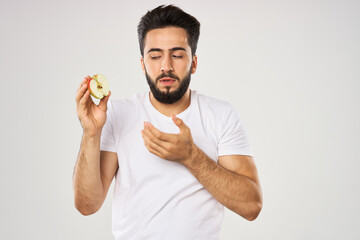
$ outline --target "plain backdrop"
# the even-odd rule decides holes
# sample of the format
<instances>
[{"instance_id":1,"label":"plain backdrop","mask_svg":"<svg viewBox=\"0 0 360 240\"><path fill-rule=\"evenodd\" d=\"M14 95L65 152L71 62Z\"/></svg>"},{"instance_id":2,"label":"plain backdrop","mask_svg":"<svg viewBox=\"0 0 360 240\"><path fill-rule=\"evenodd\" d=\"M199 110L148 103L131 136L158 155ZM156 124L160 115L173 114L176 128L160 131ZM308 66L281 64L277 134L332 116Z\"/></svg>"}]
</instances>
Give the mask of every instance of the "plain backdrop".
<instances>
[{"instance_id":1,"label":"plain backdrop","mask_svg":"<svg viewBox=\"0 0 360 240\"><path fill-rule=\"evenodd\" d=\"M280 0L268 1L244 0L200 1L188 0L169 2L158 1L28 0L0 0L0 46L1 150L0 181L1 190L0 207L0 239L36 239L43 240L84 239L88 240L113 239L111 231L111 206L113 183L100 211L90 216L83 216L75 209L73 201L72 175L80 144L82 129L76 114L75 94L81 80L87 75L102 73L109 79L113 99L128 97L149 89L141 70L136 28L142 15L159 5L172 3L193 15L201 22L201 33L198 48L198 71L192 77L191 88L210 96L232 103L246 126L261 182L264 196L263 210L255 221L250 222L226 209L220 240L255 239L360 239L359 223L360 219L360 96L360 2L347 0L329 1L309 0Z\"/></svg>"}]
</instances>

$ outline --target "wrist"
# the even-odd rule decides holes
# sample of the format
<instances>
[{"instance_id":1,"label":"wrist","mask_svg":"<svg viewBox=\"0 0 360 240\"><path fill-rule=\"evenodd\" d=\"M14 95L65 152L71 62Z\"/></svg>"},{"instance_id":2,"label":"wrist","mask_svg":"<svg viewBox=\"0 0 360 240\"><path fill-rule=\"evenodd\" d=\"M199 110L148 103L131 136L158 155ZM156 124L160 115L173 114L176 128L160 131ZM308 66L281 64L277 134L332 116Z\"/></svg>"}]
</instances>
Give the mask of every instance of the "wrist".
<instances>
[{"instance_id":1,"label":"wrist","mask_svg":"<svg viewBox=\"0 0 360 240\"><path fill-rule=\"evenodd\" d=\"M91 132L83 131L83 138L84 138L91 141L92 140L96 140L100 139L101 135L101 131L99 132Z\"/></svg>"},{"instance_id":2,"label":"wrist","mask_svg":"<svg viewBox=\"0 0 360 240\"><path fill-rule=\"evenodd\" d=\"M192 145L189 157L182 163L189 169L193 169L199 167L199 165L201 162L201 150L194 144L192 144Z\"/></svg>"}]
</instances>

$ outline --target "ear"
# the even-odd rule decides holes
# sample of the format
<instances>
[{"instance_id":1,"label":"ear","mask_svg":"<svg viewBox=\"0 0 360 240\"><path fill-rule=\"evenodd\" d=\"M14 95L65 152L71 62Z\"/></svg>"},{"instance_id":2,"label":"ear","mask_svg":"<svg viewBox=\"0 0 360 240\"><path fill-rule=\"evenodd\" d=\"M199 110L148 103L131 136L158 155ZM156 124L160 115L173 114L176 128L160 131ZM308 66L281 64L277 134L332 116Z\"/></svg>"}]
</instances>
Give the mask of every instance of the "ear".
<instances>
[{"instance_id":1,"label":"ear","mask_svg":"<svg viewBox=\"0 0 360 240\"><path fill-rule=\"evenodd\" d=\"M193 75L196 71L197 67L197 55L194 55L192 61L191 75L192 73Z\"/></svg>"},{"instance_id":2,"label":"ear","mask_svg":"<svg viewBox=\"0 0 360 240\"><path fill-rule=\"evenodd\" d=\"M146 73L145 72L145 68L144 61L143 57L141 57L141 65L143 72L144 76Z\"/></svg>"}]
</instances>

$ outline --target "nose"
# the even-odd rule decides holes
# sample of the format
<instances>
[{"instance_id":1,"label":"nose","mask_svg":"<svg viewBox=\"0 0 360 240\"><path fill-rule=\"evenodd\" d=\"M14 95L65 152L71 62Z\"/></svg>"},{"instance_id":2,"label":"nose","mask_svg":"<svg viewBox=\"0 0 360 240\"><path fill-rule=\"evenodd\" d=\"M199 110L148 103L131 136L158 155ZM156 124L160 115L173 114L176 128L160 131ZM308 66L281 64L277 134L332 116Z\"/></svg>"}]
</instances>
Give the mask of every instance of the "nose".
<instances>
[{"instance_id":1,"label":"nose","mask_svg":"<svg viewBox=\"0 0 360 240\"><path fill-rule=\"evenodd\" d=\"M164 56L162 62L161 68L161 72L168 72L173 71L172 61L171 56Z\"/></svg>"}]
</instances>

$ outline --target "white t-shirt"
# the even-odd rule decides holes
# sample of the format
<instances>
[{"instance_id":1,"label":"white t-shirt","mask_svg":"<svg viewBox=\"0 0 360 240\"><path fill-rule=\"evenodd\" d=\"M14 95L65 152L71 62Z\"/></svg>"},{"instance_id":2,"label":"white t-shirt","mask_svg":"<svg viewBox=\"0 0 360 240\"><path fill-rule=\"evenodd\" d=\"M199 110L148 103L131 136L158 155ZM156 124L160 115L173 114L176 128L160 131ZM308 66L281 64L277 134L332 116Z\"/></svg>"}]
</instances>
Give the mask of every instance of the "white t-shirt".
<instances>
[{"instance_id":1,"label":"white t-shirt","mask_svg":"<svg viewBox=\"0 0 360 240\"><path fill-rule=\"evenodd\" d=\"M154 240L212 240L219 239L219 234L223 220L224 208L182 164L162 159L148 151L144 144L141 134L145 121L152 123L158 130L169 133L178 133L179 129L173 122L171 118L162 114L154 108L149 99L149 92L144 92L127 99L109 100L108 105L107 120L102 131L100 150L105 151L116 152L118 157L119 169L115 177L115 183L112 206L112 229L115 240L149 239ZM190 106L178 115L190 129L195 144L208 156L215 161L222 155L251 155L249 143L244 126L234 109L229 103L211 98L192 90Z\"/></svg>"}]
</instances>

